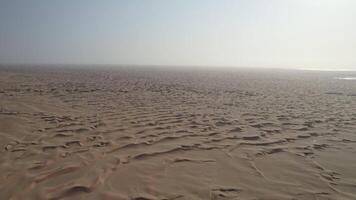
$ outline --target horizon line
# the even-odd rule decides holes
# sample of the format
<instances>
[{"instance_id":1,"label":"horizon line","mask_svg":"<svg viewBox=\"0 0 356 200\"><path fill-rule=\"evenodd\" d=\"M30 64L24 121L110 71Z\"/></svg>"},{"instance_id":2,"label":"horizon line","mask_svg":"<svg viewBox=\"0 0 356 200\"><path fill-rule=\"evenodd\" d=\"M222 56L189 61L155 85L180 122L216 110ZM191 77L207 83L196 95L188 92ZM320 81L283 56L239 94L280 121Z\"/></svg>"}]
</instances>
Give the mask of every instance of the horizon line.
<instances>
[{"instance_id":1,"label":"horizon line","mask_svg":"<svg viewBox=\"0 0 356 200\"><path fill-rule=\"evenodd\" d=\"M159 67L186 68L196 67L201 68L216 69L220 68L235 69L244 69L248 68L253 69L279 69L290 70L313 71L356 71L356 69L350 68L333 68L327 67L329 68L315 67L299 67L295 66L287 65L283 67L277 66L245 65L246 66L238 65L183 65L161 64L115 64L93 63L94 64L85 63L81 64L77 63L0 63L0 66L56 66L94 66L117 67L156 67L161 68Z\"/></svg>"}]
</instances>

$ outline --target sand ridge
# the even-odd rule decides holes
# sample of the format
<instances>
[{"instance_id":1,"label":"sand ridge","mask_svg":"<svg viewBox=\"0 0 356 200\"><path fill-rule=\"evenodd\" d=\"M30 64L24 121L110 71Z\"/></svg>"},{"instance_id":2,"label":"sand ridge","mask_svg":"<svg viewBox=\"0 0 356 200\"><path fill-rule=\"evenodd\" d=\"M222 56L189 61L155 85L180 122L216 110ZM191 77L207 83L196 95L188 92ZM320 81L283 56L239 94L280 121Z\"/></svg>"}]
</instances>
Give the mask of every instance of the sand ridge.
<instances>
[{"instance_id":1,"label":"sand ridge","mask_svg":"<svg viewBox=\"0 0 356 200\"><path fill-rule=\"evenodd\" d=\"M0 143L2 147L0 159L0 199L132 199L136 200L199 199L356 199L356 175L354 171L356 160L354 156L356 149L356 84L350 81L335 79L333 72L319 73L241 70L233 72L172 71L121 69L116 70L43 68L3 68L0 72Z\"/></svg>"}]
</instances>

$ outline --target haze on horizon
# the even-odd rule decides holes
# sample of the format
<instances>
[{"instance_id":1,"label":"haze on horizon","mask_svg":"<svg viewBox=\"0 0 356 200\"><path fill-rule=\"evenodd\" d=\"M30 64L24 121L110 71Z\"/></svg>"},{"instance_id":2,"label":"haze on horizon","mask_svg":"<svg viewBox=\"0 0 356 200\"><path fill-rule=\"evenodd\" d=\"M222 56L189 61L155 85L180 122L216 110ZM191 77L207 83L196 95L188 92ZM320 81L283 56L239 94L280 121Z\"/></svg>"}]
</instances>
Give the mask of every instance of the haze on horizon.
<instances>
[{"instance_id":1,"label":"haze on horizon","mask_svg":"<svg viewBox=\"0 0 356 200\"><path fill-rule=\"evenodd\" d=\"M137 0L108 0L104 1L88 0L50 0L0 0L0 63L21 64L91 64L172 65L201 66L239 66L284 67L339 69L356 69L356 1L352 0L190 0L178 0L174 1L158 0L143 1Z\"/></svg>"}]
</instances>

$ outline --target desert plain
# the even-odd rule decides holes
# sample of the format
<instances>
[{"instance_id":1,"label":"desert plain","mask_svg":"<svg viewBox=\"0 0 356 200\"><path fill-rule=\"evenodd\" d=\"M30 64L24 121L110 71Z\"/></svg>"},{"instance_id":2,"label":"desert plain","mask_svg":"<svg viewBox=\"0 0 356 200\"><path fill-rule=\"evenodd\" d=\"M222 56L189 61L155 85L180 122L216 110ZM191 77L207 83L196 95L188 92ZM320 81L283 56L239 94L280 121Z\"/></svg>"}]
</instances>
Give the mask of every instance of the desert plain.
<instances>
[{"instance_id":1,"label":"desert plain","mask_svg":"<svg viewBox=\"0 0 356 200\"><path fill-rule=\"evenodd\" d=\"M27 199L60 199L149 200L356 200L356 81L349 77L356 77L356 72L326 72L295 70L231 69L218 70L166 69L139 67L124 67L32 66L0 66L0 199L22 200Z\"/></svg>"}]
</instances>

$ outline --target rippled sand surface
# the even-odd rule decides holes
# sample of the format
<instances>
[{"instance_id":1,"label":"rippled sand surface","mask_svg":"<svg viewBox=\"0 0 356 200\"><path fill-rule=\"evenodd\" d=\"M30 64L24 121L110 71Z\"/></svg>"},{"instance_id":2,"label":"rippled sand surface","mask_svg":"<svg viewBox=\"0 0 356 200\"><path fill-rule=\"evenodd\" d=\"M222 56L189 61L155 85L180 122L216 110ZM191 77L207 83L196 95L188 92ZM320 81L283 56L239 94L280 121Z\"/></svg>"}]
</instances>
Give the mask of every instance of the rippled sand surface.
<instances>
[{"instance_id":1,"label":"rippled sand surface","mask_svg":"<svg viewBox=\"0 0 356 200\"><path fill-rule=\"evenodd\" d=\"M225 200L229 199L250 200L254 199L283 200L301 199L310 200L344 199L349 200L356 199L356 85L354 81L340 80L333 77L355 77L355 74L334 74L337 72L318 72L262 70L206 71L130 69L108 70L31 67L10 67L2 66L0 72L0 199L74 199L191 200Z\"/></svg>"}]
</instances>

